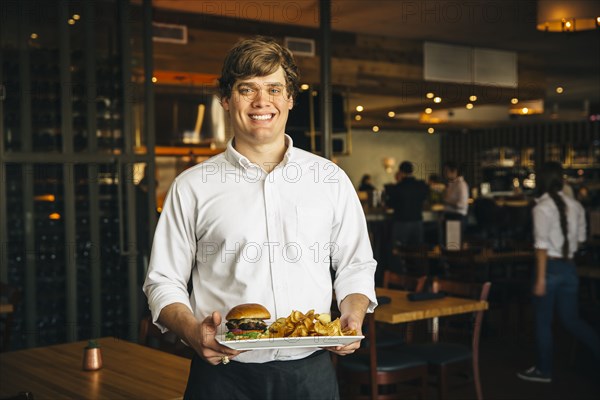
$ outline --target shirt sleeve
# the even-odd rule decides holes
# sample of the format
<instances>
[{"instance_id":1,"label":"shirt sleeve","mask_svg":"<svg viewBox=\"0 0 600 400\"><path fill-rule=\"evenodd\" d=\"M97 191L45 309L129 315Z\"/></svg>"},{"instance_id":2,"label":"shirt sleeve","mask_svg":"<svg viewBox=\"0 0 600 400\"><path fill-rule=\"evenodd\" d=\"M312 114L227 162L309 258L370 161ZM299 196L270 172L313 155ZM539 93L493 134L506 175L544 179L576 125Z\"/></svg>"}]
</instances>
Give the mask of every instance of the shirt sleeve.
<instances>
[{"instance_id":1,"label":"shirt sleeve","mask_svg":"<svg viewBox=\"0 0 600 400\"><path fill-rule=\"evenodd\" d=\"M587 228L586 223L585 209L583 207L580 203L577 203L578 213L578 225L577 223L578 231L577 233L578 237L578 242L581 243L585 242L587 238L586 233Z\"/></svg>"},{"instance_id":2,"label":"shirt sleeve","mask_svg":"<svg viewBox=\"0 0 600 400\"><path fill-rule=\"evenodd\" d=\"M467 209L469 196L467 183L465 181L461 181L459 187L459 192L456 204L457 208L463 209Z\"/></svg>"},{"instance_id":3,"label":"shirt sleeve","mask_svg":"<svg viewBox=\"0 0 600 400\"><path fill-rule=\"evenodd\" d=\"M339 170L340 188L339 192L338 205L335 215L331 239L332 244L331 249L332 265L335 272L334 288L339 306L344 298L351 294L364 294L370 301L367 312L372 313L377 305L374 277L377 263L374 259L368 233L365 216L359 200L347 175Z\"/></svg>"},{"instance_id":4,"label":"shirt sleeve","mask_svg":"<svg viewBox=\"0 0 600 400\"><path fill-rule=\"evenodd\" d=\"M543 208L539 206L535 206L532 211L534 233L534 249L543 249L547 250L551 247L550 238L550 219L546 212L544 212Z\"/></svg>"},{"instance_id":5,"label":"shirt sleeve","mask_svg":"<svg viewBox=\"0 0 600 400\"><path fill-rule=\"evenodd\" d=\"M161 215L155 232L147 277L143 286L143 290L148 299L149 307L153 317L153 321L163 332L168 329L157 322L161 310L168 305L175 303L181 303L192 309L187 288L188 283L194 262L196 245L193 212L195 208L190 200L190 195L186 195L179 190L176 180L167 194Z\"/></svg>"}]
</instances>

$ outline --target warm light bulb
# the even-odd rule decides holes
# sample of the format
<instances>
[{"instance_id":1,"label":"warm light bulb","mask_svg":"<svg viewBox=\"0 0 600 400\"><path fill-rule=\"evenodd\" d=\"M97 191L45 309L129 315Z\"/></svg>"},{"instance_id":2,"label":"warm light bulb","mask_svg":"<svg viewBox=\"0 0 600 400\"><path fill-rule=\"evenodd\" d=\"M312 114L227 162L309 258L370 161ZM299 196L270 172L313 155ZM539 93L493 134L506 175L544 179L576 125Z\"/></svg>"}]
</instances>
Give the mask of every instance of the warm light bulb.
<instances>
[{"instance_id":1,"label":"warm light bulb","mask_svg":"<svg viewBox=\"0 0 600 400\"><path fill-rule=\"evenodd\" d=\"M431 128L428 128L427 132L429 133L427 134L432 134L436 131L435 130L433 127L429 127Z\"/></svg>"},{"instance_id":2,"label":"warm light bulb","mask_svg":"<svg viewBox=\"0 0 600 400\"><path fill-rule=\"evenodd\" d=\"M75 14L71 17L75 20L80 20L80 18L81 18L79 14Z\"/></svg>"},{"instance_id":3,"label":"warm light bulb","mask_svg":"<svg viewBox=\"0 0 600 400\"><path fill-rule=\"evenodd\" d=\"M563 88L559 86L559 87L556 88L556 93L561 94L562 94L564 90Z\"/></svg>"},{"instance_id":4,"label":"warm light bulb","mask_svg":"<svg viewBox=\"0 0 600 400\"><path fill-rule=\"evenodd\" d=\"M155 83L159 80L155 77L152 77L152 82Z\"/></svg>"},{"instance_id":5,"label":"warm light bulb","mask_svg":"<svg viewBox=\"0 0 600 400\"><path fill-rule=\"evenodd\" d=\"M71 19L68 20L68 24L70 25L74 25L75 24L75 20L71 18Z\"/></svg>"},{"instance_id":6,"label":"warm light bulb","mask_svg":"<svg viewBox=\"0 0 600 400\"><path fill-rule=\"evenodd\" d=\"M358 112L362 112L364 109L365 108L361 105L357 105L359 106L356 106L356 111Z\"/></svg>"},{"instance_id":7,"label":"warm light bulb","mask_svg":"<svg viewBox=\"0 0 600 400\"><path fill-rule=\"evenodd\" d=\"M432 100L436 103L441 103L442 100L441 97L437 96L439 97L436 97Z\"/></svg>"},{"instance_id":8,"label":"warm light bulb","mask_svg":"<svg viewBox=\"0 0 600 400\"><path fill-rule=\"evenodd\" d=\"M57 220L61 219L61 215L58 213L54 212L54 213L49 214L48 218L52 220Z\"/></svg>"},{"instance_id":9,"label":"warm light bulb","mask_svg":"<svg viewBox=\"0 0 600 400\"><path fill-rule=\"evenodd\" d=\"M469 98L470 101L473 102L477 101L477 96L475 95L471 95Z\"/></svg>"},{"instance_id":10,"label":"warm light bulb","mask_svg":"<svg viewBox=\"0 0 600 400\"><path fill-rule=\"evenodd\" d=\"M36 39L38 38L38 34L36 33L31 33L30 38L32 39Z\"/></svg>"},{"instance_id":11,"label":"warm light bulb","mask_svg":"<svg viewBox=\"0 0 600 400\"><path fill-rule=\"evenodd\" d=\"M427 108L423 111L427 114L431 114L432 113L432 109L431 108Z\"/></svg>"},{"instance_id":12,"label":"warm light bulb","mask_svg":"<svg viewBox=\"0 0 600 400\"><path fill-rule=\"evenodd\" d=\"M372 131L376 133L379 132L380 128L379 127L375 125L375 126L372 127Z\"/></svg>"},{"instance_id":13,"label":"warm light bulb","mask_svg":"<svg viewBox=\"0 0 600 400\"><path fill-rule=\"evenodd\" d=\"M307 90L309 89L309 85L307 84L303 84L300 86L301 90Z\"/></svg>"},{"instance_id":14,"label":"warm light bulb","mask_svg":"<svg viewBox=\"0 0 600 400\"><path fill-rule=\"evenodd\" d=\"M393 111L389 111L388 113L388 117L393 118L395 117L396 113Z\"/></svg>"},{"instance_id":15,"label":"warm light bulb","mask_svg":"<svg viewBox=\"0 0 600 400\"><path fill-rule=\"evenodd\" d=\"M434 97L435 96L434 93L430 92L429 91L426 95L427 98L430 99Z\"/></svg>"},{"instance_id":16,"label":"warm light bulb","mask_svg":"<svg viewBox=\"0 0 600 400\"><path fill-rule=\"evenodd\" d=\"M473 109L473 104L471 103L467 103L465 107L470 110Z\"/></svg>"},{"instance_id":17,"label":"warm light bulb","mask_svg":"<svg viewBox=\"0 0 600 400\"><path fill-rule=\"evenodd\" d=\"M528 114L529 109L527 107L523 107L521 111L523 115L524 114Z\"/></svg>"},{"instance_id":18,"label":"warm light bulb","mask_svg":"<svg viewBox=\"0 0 600 400\"><path fill-rule=\"evenodd\" d=\"M511 101L512 104L516 104L520 101L516 98L512 98Z\"/></svg>"},{"instance_id":19,"label":"warm light bulb","mask_svg":"<svg viewBox=\"0 0 600 400\"><path fill-rule=\"evenodd\" d=\"M596 22L599 26L600 24L600 17L597 17L596 20Z\"/></svg>"},{"instance_id":20,"label":"warm light bulb","mask_svg":"<svg viewBox=\"0 0 600 400\"><path fill-rule=\"evenodd\" d=\"M361 115L357 115L353 118L357 121L358 121L362 120L362 116Z\"/></svg>"},{"instance_id":21,"label":"warm light bulb","mask_svg":"<svg viewBox=\"0 0 600 400\"><path fill-rule=\"evenodd\" d=\"M569 29L570 29L572 25L570 21L566 21L565 23L565 27Z\"/></svg>"}]
</instances>

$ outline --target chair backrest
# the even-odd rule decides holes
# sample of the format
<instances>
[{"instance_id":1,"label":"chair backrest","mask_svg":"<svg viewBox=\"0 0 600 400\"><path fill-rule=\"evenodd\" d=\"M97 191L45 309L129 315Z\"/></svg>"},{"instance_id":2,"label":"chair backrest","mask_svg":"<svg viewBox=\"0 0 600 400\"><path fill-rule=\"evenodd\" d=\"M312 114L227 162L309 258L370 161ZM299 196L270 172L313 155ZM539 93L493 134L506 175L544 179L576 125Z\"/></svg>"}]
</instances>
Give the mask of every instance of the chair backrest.
<instances>
[{"instance_id":1,"label":"chair backrest","mask_svg":"<svg viewBox=\"0 0 600 400\"><path fill-rule=\"evenodd\" d=\"M389 270L384 271L383 283L383 287L386 288L399 288L399 289L417 292L421 292L424 290L427 278L425 275L418 277L411 276L397 273Z\"/></svg>"},{"instance_id":2,"label":"chair backrest","mask_svg":"<svg viewBox=\"0 0 600 400\"><path fill-rule=\"evenodd\" d=\"M34 395L30 392L20 392L17 394L12 396L0 398L0 400L34 400Z\"/></svg>"},{"instance_id":3,"label":"chair backrest","mask_svg":"<svg viewBox=\"0 0 600 400\"><path fill-rule=\"evenodd\" d=\"M402 263L404 263L404 268L408 270L412 270L419 274L427 274L427 268L429 263L428 254L430 250L428 245L422 244L424 245L410 246L396 246L392 251L395 256L399 258Z\"/></svg>"},{"instance_id":4,"label":"chair backrest","mask_svg":"<svg viewBox=\"0 0 600 400\"><path fill-rule=\"evenodd\" d=\"M3 282L0 282L0 297L2 301L12 305L13 307L13 311L2 316L3 322L6 325L3 330L2 335L0 338L0 352L5 351L9 349L11 336L13 325L14 313L21 299L21 291L16 287L7 284Z\"/></svg>"},{"instance_id":5,"label":"chair backrest","mask_svg":"<svg viewBox=\"0 0 600 400\"><path fill-rule=\"evenodd\" d=\"M453 296L473 299L477 299L481 301L487 301L491 286L491 282L480 283L455 281L449 280L437 279L433 282L432 289L433 292L444 292ZM479 340L480 340L481 327L484 314L484 310L480 310L473 313L474 320L472 330L472 345L474 349L478 349Z\"/></svg>"}]
</instances>

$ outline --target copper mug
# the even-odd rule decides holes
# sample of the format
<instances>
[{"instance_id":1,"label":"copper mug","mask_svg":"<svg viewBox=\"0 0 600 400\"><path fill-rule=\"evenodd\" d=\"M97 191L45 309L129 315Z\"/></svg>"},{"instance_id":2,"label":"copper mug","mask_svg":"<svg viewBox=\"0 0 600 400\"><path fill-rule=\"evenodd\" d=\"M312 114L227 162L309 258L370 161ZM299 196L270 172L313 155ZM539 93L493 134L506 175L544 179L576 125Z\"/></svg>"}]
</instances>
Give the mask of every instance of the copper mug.
<instances>
[{"instance_id":1,"label":"copper mug","mask_svg":"<svg viewBox=\"0 0 600 400\"><path fill-rule=\"evenodd\" d=\"M97 347L90 348L89 346L84 349L83 366L83 370L88 371L93 371L98 370L102 368L102 355L101 348Z\"/></svg>"}]
</instances>

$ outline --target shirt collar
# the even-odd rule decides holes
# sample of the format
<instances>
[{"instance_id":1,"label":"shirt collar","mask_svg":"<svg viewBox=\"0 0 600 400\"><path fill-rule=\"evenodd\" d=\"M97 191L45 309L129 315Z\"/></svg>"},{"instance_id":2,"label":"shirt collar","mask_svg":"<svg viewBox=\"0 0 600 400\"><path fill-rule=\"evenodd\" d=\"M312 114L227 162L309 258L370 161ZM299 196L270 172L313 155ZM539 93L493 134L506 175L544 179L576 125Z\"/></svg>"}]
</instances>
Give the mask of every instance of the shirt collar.
<instances>
[{"instance_id":1,"label":"shirt collar","mask_svg":"<svg viewBox=\"0 0 600 400\"><path fill-rule=\"evenodd\" d=\"M234 136L227 142L227 147L225 153L225 157L230 163L234 165L238 165L245 169L251 168L254 164L246 157L237 151L234 147ZM294 150L292 138L289 135L285 134L285 143L287 147L286 151L282 160L279 165L285 165L292 159Z\"/></svg>"}]
</instances>

